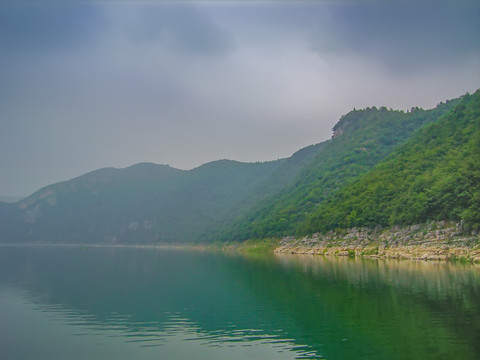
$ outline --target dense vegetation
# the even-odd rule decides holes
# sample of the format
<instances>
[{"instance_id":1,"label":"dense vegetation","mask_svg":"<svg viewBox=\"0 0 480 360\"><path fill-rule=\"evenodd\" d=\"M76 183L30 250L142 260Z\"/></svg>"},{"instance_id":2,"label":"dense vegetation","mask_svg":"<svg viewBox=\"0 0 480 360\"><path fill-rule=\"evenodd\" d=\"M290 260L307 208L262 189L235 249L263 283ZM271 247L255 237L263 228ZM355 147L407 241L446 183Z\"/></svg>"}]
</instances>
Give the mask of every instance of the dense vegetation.
<instances>
[{"instance_id":1,"label":"dense vegetation","mask_svg":"<svg viewBox=\"0 0 480 360\"><path fill-rule=\"evenodd\" d=\"M463 222L465 230L478 230L480 226L480 90L474 94L464 96L461 103L452 111L448 113L432 124L421 129L417 134L369 173L339 191L307 218L300 228L300 233L306 233L361 226L369 227L419 223L431 220L449 220Z\"/></svg>"}]
</instances>

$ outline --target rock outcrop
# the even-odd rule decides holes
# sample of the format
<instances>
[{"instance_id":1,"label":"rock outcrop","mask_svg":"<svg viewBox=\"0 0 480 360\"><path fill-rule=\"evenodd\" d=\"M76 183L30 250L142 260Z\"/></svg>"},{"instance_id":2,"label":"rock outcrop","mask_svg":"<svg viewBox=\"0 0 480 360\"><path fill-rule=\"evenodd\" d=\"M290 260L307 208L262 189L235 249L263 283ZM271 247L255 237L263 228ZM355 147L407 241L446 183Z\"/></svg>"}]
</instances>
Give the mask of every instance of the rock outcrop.
<instances>
[{"instance_id":1,"label":"rock outcrop","mask_svg":"<svg viewBox=\"0 0 480 360\"><path fill-rule=\"evenodd\" d=\"M342 231L330 232L323 234L316 234L299 239L292 237L285 237L275 251L277 253L308 254L317 255L356 256L380 258L414 259L419 260L455 260L471 262L480 262L480 234L463 234L461 224L454 224L446 222L432 222L432 223L384 229L354 228Z\"/></svg>"}]
</instances>

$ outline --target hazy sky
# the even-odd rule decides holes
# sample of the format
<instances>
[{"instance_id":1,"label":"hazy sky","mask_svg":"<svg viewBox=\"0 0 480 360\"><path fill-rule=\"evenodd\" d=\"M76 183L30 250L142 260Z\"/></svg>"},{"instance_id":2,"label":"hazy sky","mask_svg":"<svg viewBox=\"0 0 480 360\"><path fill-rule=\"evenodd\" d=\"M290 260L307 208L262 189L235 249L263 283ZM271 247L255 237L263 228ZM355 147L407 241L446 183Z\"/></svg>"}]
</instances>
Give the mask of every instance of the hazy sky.
<instances>
[{"instance_id":1,"label":"hazy sky","mask_svg":"<svg viewBox=\"0 0 480 360\"><path fill-rule=\"evenodd\" d=\"M95 169L108 166L123 167L139 162L148 161L188 169L209 161L225 158L243 161L265 161L289 156L302 147L328 139L337 120L354 107L379 106L408 109L414 106L433 107L439 102L480 88L480 2L463 0L301 1L210 1L206 2L126 1L2 1L0 5L0 196L27 195L45 185L74 177Z\"/></svg>"}]
</instances>

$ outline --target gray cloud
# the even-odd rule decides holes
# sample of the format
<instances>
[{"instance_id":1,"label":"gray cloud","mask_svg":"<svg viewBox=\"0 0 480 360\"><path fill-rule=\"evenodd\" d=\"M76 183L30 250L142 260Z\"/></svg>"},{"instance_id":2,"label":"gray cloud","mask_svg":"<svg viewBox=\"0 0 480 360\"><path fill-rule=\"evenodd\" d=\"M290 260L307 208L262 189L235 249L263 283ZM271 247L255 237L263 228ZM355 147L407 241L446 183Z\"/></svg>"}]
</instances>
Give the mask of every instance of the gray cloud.
<instances>
[{"instance_id":1,"label":"gray cloud","mask_svg":"<svg viewBox=\"0 0 480 360\"><path fill-rule=\"evenodd\" d=\"M32 53L60 49L71 49L92 40L102 23L102 13L99 8L88 2L80 3L75 2L19 1L6 1L1 3L0 20L0 44L3 50L28 52Z\"/></svg>"},{"instance_id":2,"label":"gray cloud","mask_svg":"<svg viewBox=\"0 0 480 360\"><path fill-rule=\"evenodd\" d=\"M229 51L233 46L232 41L225 32L212 21L209 16L205 14L195 6L184 4L176 4L170 3L160 6L154 3L139 8L132 4L127 4L125 10L136 15L127 26L129 34L134 42L145 42L164 43L176 50L203 55L222 54Z\"/></svg>"},{"instance_id":3,"label":"gray cloud","mask_svg":"<svg viewBox=\"0 0 480 360\"><path fill-rule=\"evenodd\" d=\"M480 31L480 6L479 2L461 1L440 1L435 3L430 1L411 2L392 1L388 2L369 2L347 3L331 7L332 17L327 29L321 27L312 38L315 50L321 53L335 53L346 56L355 53L378 59L386 66L401 73L422 71L427 68L440 67L461 63L464 58L474 56L479 60L480 50L480 43L478 35ZM322 36L324 31L328 31L328 37Z\"/></svg>"},{"instance_id":4,"label":"gray cloud","mask_svg":"<svg viewBox=\"0 0 480 360\"><path fill-rule=\"evenodd\" d=\"M31 6L0 3L0 195L25 195L49 183L70 178L103 166L124 167L144 160L190 169L207 161L224 158L246 161L262 161L288 156L301 147L327 139L335 122L353 107L380 106L407 108L414 106L432 107L438 102L476 89L480 78L475 53L477 48L471 36L456 40L476 26L472 15L459 25L461 14L452 14L453 24L441 29L447 15L440 9L436 20L419 20L428 11L414 2L402 9L345 2L216 2L177 3L104 1L87 3L54 2ZM394 17L393 12L408 20L409 26Z\"/></svg>"}]
</instances>

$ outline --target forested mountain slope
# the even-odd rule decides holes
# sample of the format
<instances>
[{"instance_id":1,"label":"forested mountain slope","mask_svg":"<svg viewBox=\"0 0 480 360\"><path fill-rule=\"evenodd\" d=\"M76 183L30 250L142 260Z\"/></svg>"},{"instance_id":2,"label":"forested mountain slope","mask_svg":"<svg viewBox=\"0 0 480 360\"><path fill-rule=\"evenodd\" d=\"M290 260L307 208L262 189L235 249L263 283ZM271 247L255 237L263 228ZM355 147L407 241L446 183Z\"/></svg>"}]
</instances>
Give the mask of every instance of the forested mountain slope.
<instances>
[{"instance_id":1,"label":"forested mountain slope","mask_svg":"<svg viewBox=\"0 0 480 360\"><path fill-rule=\"evenodd\" d=\"M480 90L472 95L465 95L455 109L442 117L434 123L423 128L388 158L367 174L334 194L301 224L300 233L320 232L340 228L421 223L430 220L448 220L462 222L465 230L480 230Z\"/></svg>"},{"instance_id":2,"label":"forested mountain slope","mask_svg":"<svg viewBox=\"0 0 480 360\"><path fill-rule=\"evenodd\" d=\"M240 220L224 238L228 240L239 239L272 237L288 235L296 233L298 226L327 199L339 189L348 184L383 160L393 151L402 144L420 128L435 121L442 115L454 108L460 99L455 99L438 105L435 109L427 110L415 108L408 112L392 110L385 108L369 108L362 110L354 110L343 116L333 129L334 135L332 139L323 143L323 149L309 165L305 167L293 181L282 191L258 203L253 211Z\"/></svg>"}]
</instances>

